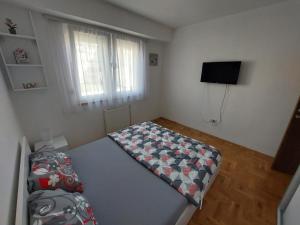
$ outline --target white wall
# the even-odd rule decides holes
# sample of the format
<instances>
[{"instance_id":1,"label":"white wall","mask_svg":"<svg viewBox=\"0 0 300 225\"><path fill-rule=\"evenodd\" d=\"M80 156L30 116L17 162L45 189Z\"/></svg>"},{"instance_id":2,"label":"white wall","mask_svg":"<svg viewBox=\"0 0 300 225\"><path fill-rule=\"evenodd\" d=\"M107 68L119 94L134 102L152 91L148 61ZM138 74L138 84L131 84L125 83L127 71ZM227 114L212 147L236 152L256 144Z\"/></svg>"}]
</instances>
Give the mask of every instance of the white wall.
<instances>
[{"instance_id":1,"label":"white wall","mask_svg":"<svg viewBox=\"0 0 300 225\"><path fill-rule=\"evenodd\" d=\"M104 127L103 114L102 110L86 111L72 114L70 113L64 114L61 104L59 90L54 72L54 68L51 67L51 62L47 53L48 49L52 47L48 45L47 36L47 21L40 13L35 13L34 18L41 37L41 51L45 61L46 74L49 82L49 88L45 91L35 91L23 93L19 93L11 92L11 96L22 127L26 136L31 143L41 139L41 132L46 129L51 129L54 136L59 135L65 135L71 146L75 146L86 143L104 136ZM147 67L150 81L149 85L150 89L150 95L146 100L135 103L132 107L133 121L137 122L154 119L160 116L159 102L160 90L161 68L163 54L164 44L156 41L147 41L147 51L158 53L160 61L158 67Z\"/></svg>"},{"instance_id":2,"label":"white wall","mask_svg":"<svg viewBox=\"0 0 300 225\"><path fill-rule=\"evenodd\" d=\"M163 116L200 130L273 156L276 152L300 93L300 31L299 27L300 21L300 7L298 3L287 2L217 19L180 28L175 32L173 40L167 49L165 58L162 107L163 111ZM229 97L226 102L223 123L216 127L208 124L203 120L218 119L219 106L224 92L224 85L200 83L202 61L217 61L221 60L243 60L239 85L231 86Z\"/></svg>"},{"instance_id":3,"label":"white wall","mask_svg":"<svg viewBox=\"0 0 300 225\"><path fill-rule=\"evenodd\" d=\"M159 40L168 41L172 38L173 29L171 28L144 17L122 9L100 0L50 0L0 0L3 2L7 2L33 9L44 13L48 13L67 18L84 21L90 23L121 29L142 35L151 38Z\"/></svg>"},{"instance_id":4,"label":"white wall","mask_svg":"<svg viewBox=\"0 0 300 225\"><path fill-rule=\"evenodd\" d=\"M14 198L16 194L16 181L17 167L16 163L17 157L17 152L19 148L19 142L21 139L22 133L18 124L11 102L2 73L0 72L0 155L1 153L0 162L0 217L0 224L3 225L13 224L12 222L13 216L13 212L15 205L15 200Z\"/></svg>"}]
</instances>

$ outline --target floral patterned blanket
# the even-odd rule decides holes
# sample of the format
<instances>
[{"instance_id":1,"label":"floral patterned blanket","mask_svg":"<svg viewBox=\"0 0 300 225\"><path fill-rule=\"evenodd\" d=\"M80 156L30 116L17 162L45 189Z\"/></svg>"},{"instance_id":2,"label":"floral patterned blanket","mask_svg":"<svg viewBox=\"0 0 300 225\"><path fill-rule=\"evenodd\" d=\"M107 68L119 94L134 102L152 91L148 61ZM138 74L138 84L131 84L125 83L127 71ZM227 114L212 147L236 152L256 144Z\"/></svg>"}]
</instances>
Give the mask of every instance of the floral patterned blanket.
<instances>
[{"instance_id":1,"label":"floral patterned blanket","mask_svg":"<svg viewBox=\"0 0 300 225\"><path fill-rule=\"evenodd\" d=\"M151 122L144 122L129 127L116 132L110 133L108 136L121 146L128 154L139 162L174 188L188 199L193 204L198 207L201 207L205 188L209 183L212 176L216 171L221 159L221 155L214 147L185 136Z\"/></svg>"}]
</instances>

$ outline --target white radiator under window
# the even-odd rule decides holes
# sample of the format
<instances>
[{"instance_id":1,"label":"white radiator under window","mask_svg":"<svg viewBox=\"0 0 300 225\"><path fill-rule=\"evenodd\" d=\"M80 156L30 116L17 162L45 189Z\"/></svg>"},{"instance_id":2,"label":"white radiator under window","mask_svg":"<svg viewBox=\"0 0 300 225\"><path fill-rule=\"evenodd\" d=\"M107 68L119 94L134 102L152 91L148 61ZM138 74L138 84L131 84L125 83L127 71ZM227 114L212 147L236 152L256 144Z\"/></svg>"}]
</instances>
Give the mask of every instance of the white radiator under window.
<instances>
[{"instance_id":1,"label":"white radiator under window","mask_svg":"<svg viewBox=\"0 0 300 225\"><path fill-rule=\"evenodd\" d=\"M104 118L105 130L106 134L119 130L126 127L130 126L132 122L131 115L131 105L127 105L116 108L108 109L106 109L104 111Z\"/></svg>"}]
</instances>

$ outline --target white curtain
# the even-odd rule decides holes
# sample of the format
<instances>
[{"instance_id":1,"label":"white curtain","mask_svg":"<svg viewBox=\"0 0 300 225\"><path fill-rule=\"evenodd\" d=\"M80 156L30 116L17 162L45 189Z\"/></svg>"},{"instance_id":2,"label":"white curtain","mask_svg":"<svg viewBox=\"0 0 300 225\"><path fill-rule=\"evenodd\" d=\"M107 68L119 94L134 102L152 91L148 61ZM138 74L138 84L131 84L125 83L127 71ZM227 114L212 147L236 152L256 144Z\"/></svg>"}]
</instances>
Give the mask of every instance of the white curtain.
<instances>
[{"instance_id":1,"label":"white curtain","mask_svg":"<svg viewBox=\"0 0 300 225\"><path fill-rule=\"evenodd\" d=\"M147 91L147 85L145 67L145 45L144 40L124 34L115 33L87 26L60 23L55 21L51 21L49 32L52 58L62 95L63 104L66 111L76 111L85 108L91 108L105 106L114 106L122 104L126 104L130 102L143 99L146 95Z\"/></svg>"},{"instance_id":2,"label":"white curtain","mask_svg":"<svg viewBox=\"0 0 300 225\"><path fill-rule=\"evenodd\" d=\"M114 47L114 55L115 63L114 61L115 89L115 98L119 103L123 103L128 101L132 101L145 98L146 92L146 85L147 83L145 74L145 51L143 41L139 39L130 37L120 34L116 34L111 37L113 37Z\"/></svg>"}]
</instances>

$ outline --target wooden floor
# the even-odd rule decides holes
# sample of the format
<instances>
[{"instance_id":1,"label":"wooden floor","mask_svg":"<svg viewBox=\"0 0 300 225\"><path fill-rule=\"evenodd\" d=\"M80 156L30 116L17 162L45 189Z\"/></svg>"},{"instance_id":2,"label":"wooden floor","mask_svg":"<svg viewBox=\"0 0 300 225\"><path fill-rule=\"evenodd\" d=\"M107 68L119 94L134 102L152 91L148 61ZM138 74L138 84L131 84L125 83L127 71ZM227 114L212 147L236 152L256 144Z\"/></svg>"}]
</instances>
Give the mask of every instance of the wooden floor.
<instances>
[{"instance_id":1,"label":"wooden floor","mask_svg":"<svg viewBox=\"0 0 300 225\"><path fill-rule=\"evenodd\" d=\"M223 156L220 172L211 188L205 198L202 210L197 210L190 222L189 225L276 225L276 210L279 202L291 178L291 176L270 169L273 158L249 149L184 126L169 120L158 118L155 122L184 135L197 139L214 146L219 149Z\"/></svg>"}]
</instances>

